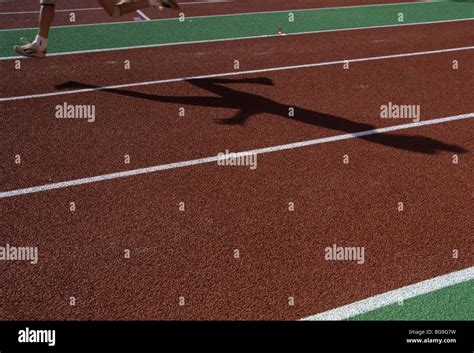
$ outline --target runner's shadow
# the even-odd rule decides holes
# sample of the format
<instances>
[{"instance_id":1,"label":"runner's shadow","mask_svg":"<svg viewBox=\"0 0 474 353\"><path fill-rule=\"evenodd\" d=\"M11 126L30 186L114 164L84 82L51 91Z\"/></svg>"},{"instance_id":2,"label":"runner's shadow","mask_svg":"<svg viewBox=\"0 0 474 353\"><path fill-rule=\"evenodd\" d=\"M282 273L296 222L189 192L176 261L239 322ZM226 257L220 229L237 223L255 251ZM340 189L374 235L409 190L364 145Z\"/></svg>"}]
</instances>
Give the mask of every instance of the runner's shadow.
<instances>
[{"instance_id":1,"label":"runner's shadow","mask_svg":"<svg viewBox=\"0 0 474 353\"><path fill-rule=\"evenodd\" d=\"M215 94L215 96L164 96L144 93L118 88L102 89L98 86L70 81L56 86L57 89L98 89L105 92L157 102L215 108L225 108L239 110L232 118L218 119L216 122L227 125L244 125L249 118L264 113L270 114L297 121L305 124L347 133L354 133L357 138L381 145L408 151L429 154L436 154L443 151L458 153L466 153L465 148L452 144L448 144L438 140L419 135L406 135L390 133L378 133L365 135L364 131L376 129L373 125L361 123L340 117L313 111L304 108L285 105L259 95L237 90L224 85L231 84L255 84L273 86L273 81L267 78L261 77L257 78L229 79L220 78L187 80L189 84ZM294 108L294 117L289 117L289 108Z\"/></svg>"}]
</instances>

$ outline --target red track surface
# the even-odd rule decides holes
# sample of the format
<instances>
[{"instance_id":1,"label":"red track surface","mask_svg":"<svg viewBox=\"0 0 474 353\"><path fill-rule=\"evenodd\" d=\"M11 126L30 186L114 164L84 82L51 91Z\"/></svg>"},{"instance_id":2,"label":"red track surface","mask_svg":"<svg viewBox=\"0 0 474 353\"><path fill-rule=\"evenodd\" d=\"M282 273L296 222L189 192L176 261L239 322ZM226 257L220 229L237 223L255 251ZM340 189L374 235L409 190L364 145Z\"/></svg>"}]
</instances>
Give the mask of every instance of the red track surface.
<instances>
[{"instance_id":1,"label":"red track surface","mask_svg":"<svg viewBox=\"0 0 474 353\"><path fill-rule=\"evenodd\" d=\"M344 6L363 5L384 3L417 2L414 0L343 0L335 2L331 0L313 1L315 0L261 0L257 1L251 0L237 1L221 3L199 4L189 4L192 2L198 2L198 0L191 1L186 0L182 6L182 11L187 17L196 16L230 14L267 11L304 9L313 8ZM85 24L90 23L115 22L133 20L134 17L139 17L136 12L117 19L111 18L103 11L76 11L74 24L70 22L69 12L57 12L55 19L55 25ZM5 28L13 28L36 27L38 14L23 14L14 16L6 15L0 15L0 29ZM0 12L17 11L38 11L38 1L34 0L23 1L15 3L0 4ZM96 0L72 0L64 1L58 0L58 9L95 8L99 6ZM147 9L142 12L152 19L177 17L177 12L168 10L162 11L155 9Z\"/></svg>"},{"instance_id":2,"label":"red track surface","mask_svg":"<svg viewBox=\"0 0 474 353\"><path fill-rule=\"evenodd\" d=\"M472 219L474 195L472 121L460 121L258 156L257 170L204 165L0 200L2 238L6 243L39 245L39 265L6 264L0 282L12 284L0 287L0 311L3 319L296 319L472 265ZM472 79L474 75L473 52L467 51L353 64L349 71L335 66L267 73L253 83L244 80L260 75L196 81L6 103L2 103L0 154L2 162L2 191L213 155L225 150L240 151L407 122L378 119L380 104L421 104L422 120L473 112ZM76 56L55 57L44 61L25 61L21 74L10 69L12 62L0 62L0 71L9 73L1 94L10 96L55 91L55 86L72 80L78 88L231 71L234 58L240 60L242 70L473 45L466 36L472 24L462 23L357 31L168 47L86 55L81 63ZM53 107L66 101L72 104L97 104L97 122L55 120ZM366 265L324 261L324 248L333 244L366 247ZM238 113L249 117L243 124L221 124L218 119L230 119ZM121 63L126 59L132 60L132 70L124 73ZM14 154L22 154L23 164L19 167L13 164ZM295 107L296 118L285 117L289 106ZM123 165L123 154L131 154L132 165ZM132 259L123 259L123 249L132 249ZM68 202L75 201L79 210L71 214ZM350 165L342 165L342 155L350 154ZM70 295L78 299L76 308L68 305ZM459 166L450 162L454 153L460 156ZM186 117L179 119L178 108L186 107ZM296 306L288 307L288 296L295 296ZM453 260L452 249L459 249L461 258ZM186 212L178 211L178 202L186 202ZM460 70L452 70L453 59L460 61ZM179 296L186 297L186 307L178 306ZM405 203L405 212L396 210L399 200ZM45 78L30 84L38 71ZM295 202L295 212L288 212L288 202ZM234 249L240 249L241 259L233 259Z\"/></svg>"}]
</instances>

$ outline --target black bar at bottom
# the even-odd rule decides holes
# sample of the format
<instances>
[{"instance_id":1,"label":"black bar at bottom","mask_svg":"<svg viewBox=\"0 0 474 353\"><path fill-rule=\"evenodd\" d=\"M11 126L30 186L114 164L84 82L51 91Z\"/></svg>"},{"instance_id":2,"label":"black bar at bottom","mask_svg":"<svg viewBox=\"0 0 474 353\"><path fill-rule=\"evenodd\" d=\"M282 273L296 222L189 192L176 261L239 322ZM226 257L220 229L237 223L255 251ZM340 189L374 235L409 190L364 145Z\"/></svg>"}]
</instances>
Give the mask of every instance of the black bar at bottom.
<instances>
[{"instance_id":1,"label":"black bar at bottom","mask_svg":"<svg viewBox=\"0 0 474 353\"><path fill-rule=\"evenodd\" d=\"M132 321L112 322L41 322L0 321L0 353L24 352L198 352L397 352L474 352L474 326L472 321L439 321L395 322L391 321L375 322L223 322L136 322Z\"/></svg>"}]
</instances>

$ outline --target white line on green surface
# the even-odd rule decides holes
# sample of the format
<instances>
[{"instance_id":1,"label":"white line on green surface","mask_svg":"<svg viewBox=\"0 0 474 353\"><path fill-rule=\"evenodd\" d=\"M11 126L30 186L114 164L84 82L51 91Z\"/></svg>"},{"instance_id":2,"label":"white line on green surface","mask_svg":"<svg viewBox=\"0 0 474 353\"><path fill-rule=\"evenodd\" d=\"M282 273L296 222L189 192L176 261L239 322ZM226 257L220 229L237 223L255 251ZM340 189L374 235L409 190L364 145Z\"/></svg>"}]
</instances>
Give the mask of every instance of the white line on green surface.
<instances>
[{"instance_id":1,"label":"white line on green surface","mask_svg":"<svg viewBox=\"0 0 474 353\"><path fill-rule=\"evenodd\" d=\"M314 320L315 321L324 320L328 321L343 320L362 314L399 302L425 294L433 292L437 290L465 282L474 279L474 267L470 267L465 269L423 281L381 294L370 297L366 299L310 316L302 319L308 321Z\"/></svg>"}]
</instances>

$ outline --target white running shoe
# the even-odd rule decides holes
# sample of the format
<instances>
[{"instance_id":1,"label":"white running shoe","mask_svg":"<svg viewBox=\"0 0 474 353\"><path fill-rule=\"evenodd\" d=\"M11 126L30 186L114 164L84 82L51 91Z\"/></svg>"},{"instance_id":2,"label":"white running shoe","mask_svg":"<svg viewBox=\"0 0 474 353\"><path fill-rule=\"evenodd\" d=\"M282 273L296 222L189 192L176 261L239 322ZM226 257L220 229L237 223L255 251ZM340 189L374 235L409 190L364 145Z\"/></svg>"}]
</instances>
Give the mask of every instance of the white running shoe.
<instances>
[{"instance_id":1,"label":"white running shoe","mask_svg":"<svg viewBox=\"0 0 474 353\"><path fill-rule=\"evenodd\" d=\"M15 45L13 49L20 55L27 57L39 58L43 58L46 57L47 51L48 50L39 47L36 43L32 42L33 43L27 43L23 45ZM26 39L22 38L21 39L21 40L26 42Z\"/></svg>"}]
</instances>

